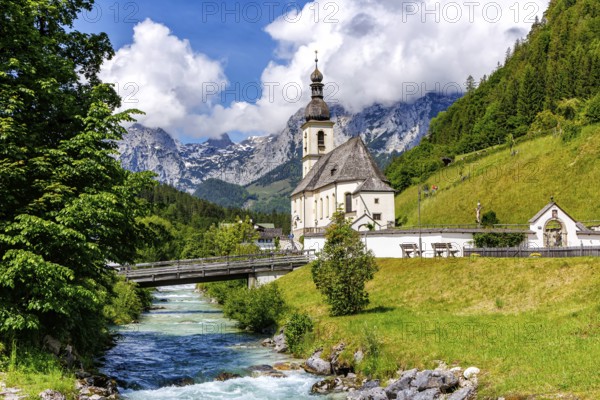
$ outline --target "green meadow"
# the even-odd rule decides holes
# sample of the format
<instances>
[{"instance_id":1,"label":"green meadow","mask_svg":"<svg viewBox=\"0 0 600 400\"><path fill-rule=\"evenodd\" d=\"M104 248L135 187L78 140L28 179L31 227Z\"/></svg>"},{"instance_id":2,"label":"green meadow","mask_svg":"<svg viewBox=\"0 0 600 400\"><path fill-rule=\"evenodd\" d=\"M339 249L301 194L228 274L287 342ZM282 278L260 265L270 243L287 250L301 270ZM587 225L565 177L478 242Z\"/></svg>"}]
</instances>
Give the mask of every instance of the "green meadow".
<instances>
[{"instance_id":1,"label":"green meadow","mask_svg":"<svg viewBox=\"0 0 600 400\"><path fill-rule=\"evenodd\" d=\"M307 356L317 347L324 347L326 352L341 341L347 345L342 358L351 362L355 350L362 349L366 356L356 367L362 375L383 378L394 376L396 369L435 367L439 359L449 365L476 366L481 368L479 398L496 398L501 395L514 399L535 395L537 399L552 398L557 395L572 395L587 399L600 398L600 384L597 368L600 357L600 261L593 258L551 259L478 259L378 259L380 270L367 286L371 302L368 308L360 314L346 317L329 317L327 308L312 282L309 265L285 276L278 281L287 302L296 310L307 312L316 322L315 329L305 340L302 355Z\"/></svg>"}]
</instances>

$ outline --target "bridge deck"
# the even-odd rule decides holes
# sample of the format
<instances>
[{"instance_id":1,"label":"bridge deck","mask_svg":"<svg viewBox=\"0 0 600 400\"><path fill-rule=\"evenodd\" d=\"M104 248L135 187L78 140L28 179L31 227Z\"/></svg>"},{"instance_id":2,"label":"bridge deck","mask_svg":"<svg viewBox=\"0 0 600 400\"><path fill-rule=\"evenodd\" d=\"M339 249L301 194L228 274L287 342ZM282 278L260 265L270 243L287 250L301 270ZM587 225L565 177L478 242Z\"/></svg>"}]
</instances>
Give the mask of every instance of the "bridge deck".
<instances>
[{"instance_id":1,"label":"bridge deck","mask_svg":"<svg viewBox=\"0 0 600 400\"><path fill-rule=\"evenodd\" d=\"M199 259L167 261L154 263L148 263L117 267L119 274L125 276L127 280L136 282L142 287L150 287L240 279L247 278L258 273L281 272L288 272L309 262L313 259L313 251L307 251L300 253L270 253L238 256L216 257Z\"/></svg>"}]
</instances>

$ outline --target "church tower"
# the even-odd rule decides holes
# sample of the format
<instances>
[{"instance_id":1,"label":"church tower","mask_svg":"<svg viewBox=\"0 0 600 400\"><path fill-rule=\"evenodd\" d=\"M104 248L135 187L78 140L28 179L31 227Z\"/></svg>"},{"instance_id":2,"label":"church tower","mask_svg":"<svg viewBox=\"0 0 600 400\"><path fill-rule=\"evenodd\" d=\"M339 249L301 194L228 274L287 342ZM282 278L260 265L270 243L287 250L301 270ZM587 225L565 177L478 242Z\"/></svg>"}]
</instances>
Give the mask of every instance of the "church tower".
<instances>
[{"instance_id":1,"label":"church tower","mask_svg":"<svg viewBox=\"0 0 600 400\"><path fill-rule=\"evenodd\" d=\"M334 122L330 121L330 112L326 103L323 98L324 87L322 74L318 69L318 58L315 58L315 69L311 76L311 82L312 99L305 109L305 122L301 128L303 132L302 145L302 158L303 178L307 175L310 170L317 162L321 156L328 153L334 149L334 143L333 130Z\"/></svg>"}]
</instances>

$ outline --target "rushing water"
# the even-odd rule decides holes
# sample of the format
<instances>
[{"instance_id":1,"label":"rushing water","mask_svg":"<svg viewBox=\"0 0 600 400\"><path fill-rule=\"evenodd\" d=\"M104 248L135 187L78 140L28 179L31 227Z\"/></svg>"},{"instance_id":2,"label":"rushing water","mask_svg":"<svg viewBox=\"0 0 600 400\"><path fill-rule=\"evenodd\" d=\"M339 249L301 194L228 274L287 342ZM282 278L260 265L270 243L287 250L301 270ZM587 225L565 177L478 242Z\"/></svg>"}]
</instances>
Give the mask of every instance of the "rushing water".
<instances>
[{"instance_id":1,"label":"rushing water","mask_svg":"<svg viewBox=\"0 0 600 400\"><path fill-rule=\"evenodd\" d=\"M103 361L103 372L118 379L124 396L130 399L148 400L155 399L165 400L236 399L258 400L281 399L315 399L310 394L310 388L318 378L300 371L286 372L286 378L253 377L248 367L288 360L288 358L260 345L261 337L240 332L232 321L224 318L220 310L194 291L192 285L161 288L155 294L154 305L156 309L143 315L140 323L125 326L120 329L121 337L116 346L109 351ZM239 374L243 377L221 382L213 380L221 371Z\"/></svg>"}]
</instances>

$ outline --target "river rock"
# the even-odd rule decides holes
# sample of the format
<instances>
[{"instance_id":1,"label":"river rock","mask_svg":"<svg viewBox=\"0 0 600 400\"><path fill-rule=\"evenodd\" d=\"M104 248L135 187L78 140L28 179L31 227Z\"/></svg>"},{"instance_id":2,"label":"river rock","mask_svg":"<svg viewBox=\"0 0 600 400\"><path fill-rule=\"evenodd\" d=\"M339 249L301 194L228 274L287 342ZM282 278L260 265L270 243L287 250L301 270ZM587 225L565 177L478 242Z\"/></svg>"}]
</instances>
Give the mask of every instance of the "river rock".
<instances>
[{"instance_id":1,"label":"river rock","mask_svg":"<svg viewBox=\"0 0 600 400\"><path fill-rule=\"evenodd\" d=\"M286 376L286 375L279 371L278 371L271 366L269 365L256 365L258 366L253 366L249 368L253 375L258 376L265 376L277 378L282 378Z\"/></svg>"},{"instance_id":2,"label":"river rock","mask_svg":"<svg viewBox=\"0 0 600 400\"><path fill-rule=\"evenodd\" d=\"M57 391L48 389L39 394L39 398L42 400L66 400L66 397L61 393Z\"/></svg>"},{"instance_id":3,"label":"river rock","mask_svg":"<svg viewBox=\"0 0 600 400\"><path fill-rule=\"evenodd\" d=\"M337 377L330 377L315 383L311 388L311 393L316 394L326 394L338 392L343 392L348 391L351 389L357 389L359 386L355 378L351 378L339 376Z\"/></svg>"},{"instance_id":4,"label":"river rock","mask_svg":"<svg viewBox=\"0 0 600 400\"><path fill-rule=\"evenodd\" d=\"M480 373L480 369L476 367L473 366L468 368L464 371L463 375L466 379L470 379L474 376Z\"/></svg>"},{"instance_id":5,"label":"river rock","mask_svg":"<svg viewBox=\"0 0 600 400\"><path fill-rule=\"evenodd\" d=\"M408 388L410 389L406 389L399 391L396 394L392 395L397 397L390 397L388 394L388 399L405 400L412 400L417 393L418 393L416 389L414 388Z\"/></svg>"},{"instance_id":6,"label":"river rock","mask_svg":"<svg viewBox=\"0 0 600 400\"><path fill-rule=\"evenodd\" d=\"M422 391L435 388L441 391L446 392L458 385L458 378L456 378L452 372L436 370L424 370L417 373L416 377L411 383L418 391Z\"/></svg>"},{"instance_id":7,"label":"river rock","mask_svg":"<svg viewBox=\"0 0 600 400\"><path fill-rule=\"evenodd\" d=\"M433 400L437 399L442 395L441 391L437 388L432 388L417 393L410 398L410 400Z\"/></svg>"},{"instance_id":8,"label":"river rock","mask_svg":"<svg viewBox=\"0 0 600 400\"><path fill-rule=\"evenodd\" d=\"M273 341L275 346L274 350L279 353L283 353L288 351L288 347L285 336L283 332L283 330L281 330L279 334L273 337Z\"/></svg>"},{"instance_id":9,"label":"river rock","mask_svg":"<svg viewBox=\"0 0 600 400\"><path fill-rule=\"evenodd\" d=\"M299 363L293 362L278 362L273 365L274 370L275 369L281 371L286 371L297 370L301 369L301 365Z\"/></svg>"},{"instance_id":10,"label":"river rock","mask_svg":"<svg viewBox=\"0 0 600 400\"><path fill-rule=\"evenodd\" d=\"M224 381L237 378L240 378L241 376L237 374L226 372L222 372L215 377L215 381Z\"/></svg>"},{"instance_id":11,"label":"river rock","mask_svg":"<svg viewBox=\"0 0 600 400\"><path fill-rule=\"evenodd\" d=\"M475 398L475 392L474 388L470 387L465 387L463 388L458 390L452 393L447 399L448 400L469 400Z\"/></svg>"},{"instance_id":12,"label":"river rock","mask_svg":"<svg viewBox=\"0 0 600 400\"><path fill-rule=\"evenodd\" d=\"M412 381L416 378L418 370L415 368L402 373L400 378L386 387L385 391L389 399L397 399L398 393L406 390L410 389Z\"/></svg>"},{"instance_id":13,"label":"river rock","mask_svg":"<svg viewBox=\"0 0 600 400\"><path fill-rule=\"evenodd\" d=\"M330 375L332 370L331 363L322 359L320 356L322 354L322 350L317 350L310 358L306 360L304 364L304 368L307 372L312 373L318 375Z\"/></svg>"},{"instance_id":14,"label":"river rock","mask_svg":"<svg viewBox=\"0 0 600 400\"><path fill-rule=\"evenodd\" d=\"M261 343L262 346L265 347L272 347L274 346L274 342L272 338L265 338Z\"/></svg>"},{"instance_id":15,"label":"river rock","mask_svg":"<svg viewBox=\"0 0 600 400\"><path fill-rule=\"evenodd\" d=\"M380 387L379 387L369 389L353 391L347 396L347 400L389 400L384 390Z\"/></svg>"}]
</instances>

